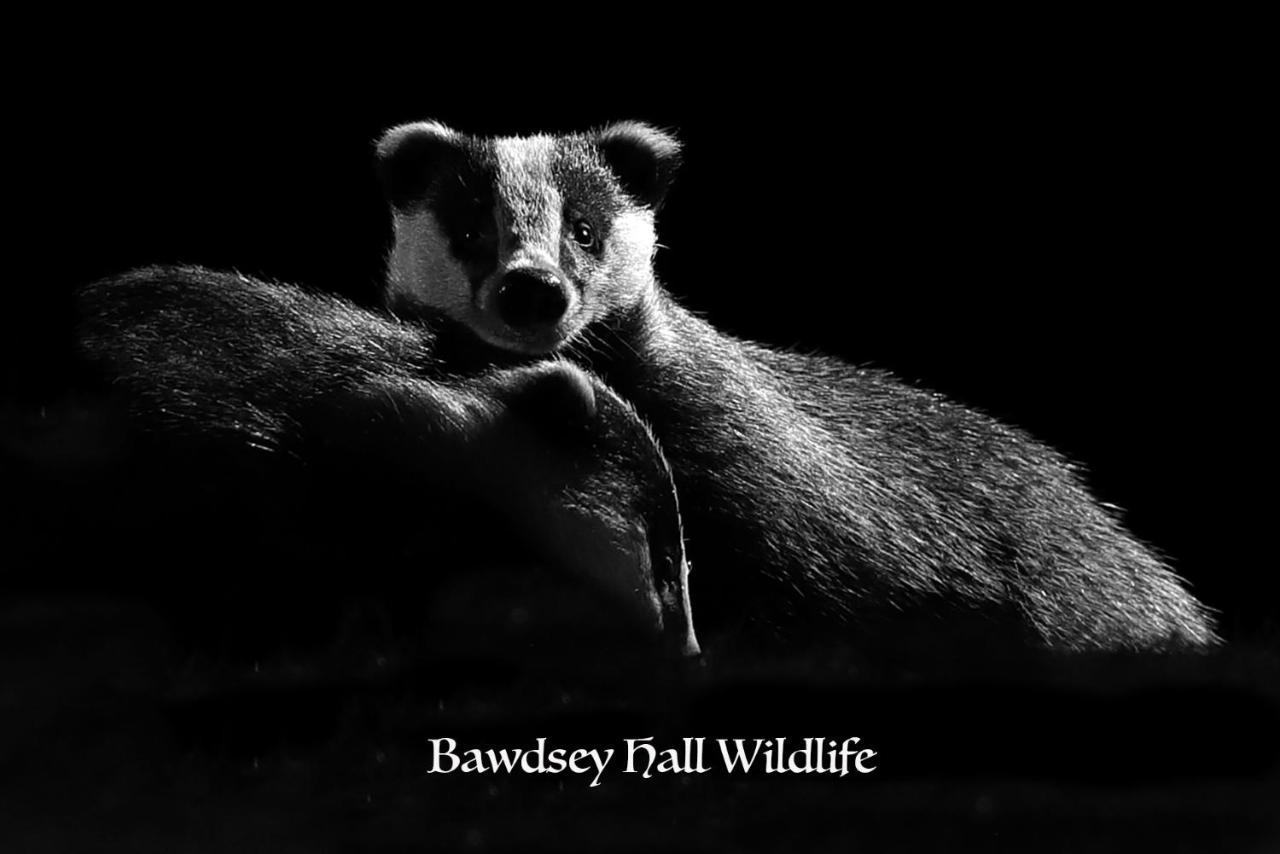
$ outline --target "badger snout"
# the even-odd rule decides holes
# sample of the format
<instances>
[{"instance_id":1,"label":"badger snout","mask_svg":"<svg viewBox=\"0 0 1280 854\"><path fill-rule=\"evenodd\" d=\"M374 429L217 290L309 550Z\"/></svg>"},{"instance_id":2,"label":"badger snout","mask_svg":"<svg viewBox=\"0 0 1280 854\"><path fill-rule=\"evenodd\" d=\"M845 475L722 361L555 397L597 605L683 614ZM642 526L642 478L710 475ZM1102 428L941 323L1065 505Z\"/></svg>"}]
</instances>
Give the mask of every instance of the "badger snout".
<instances>
[{"instance_id":1,"label":"badger snout","mask_svg":"<svg viewBox=\"0 0 1280 854\"><path fill-rule=\"evenodd\" d=\"M512 352L533 355L544 355L554 352L572 335L580 320L581 297L573 282L552 264L516 264L485 281L477 293L468 323L473 331L486 342Z\"/></svg>"},{"instance_id":2,"label":"badger snout","mask_svg":"<svg viewBox=\"0 0 1280 854\"><path fill-rule=\"evenodd\" d=\"M507 273L500 281L494 293L492 306L501 320L513 329L526 332L534 332L557 325L569 310L571 296L568 283L553 271L537 269L519 269Z\"/></svg>"}]
</instances>

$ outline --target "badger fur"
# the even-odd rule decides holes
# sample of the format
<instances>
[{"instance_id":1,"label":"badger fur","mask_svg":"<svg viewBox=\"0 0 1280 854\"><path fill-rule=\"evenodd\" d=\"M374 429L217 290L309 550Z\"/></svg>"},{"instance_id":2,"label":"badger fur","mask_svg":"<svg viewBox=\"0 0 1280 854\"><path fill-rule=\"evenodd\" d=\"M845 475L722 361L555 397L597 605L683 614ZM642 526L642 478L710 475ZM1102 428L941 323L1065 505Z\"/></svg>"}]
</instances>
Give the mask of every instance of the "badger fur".
<instances>
[{"instance_id":1,"label":"badger fur","mask_svg":"<svg viewBox=\"0 0 1280 854\"><path fill-rule=\"evenodd\" d=\"M489 139L468 136L433 121L392 128L377 146L380 177L393 211L394 245L389 257L386 302L394 314L420 319L474 346L457 350L489 363L567 356L591 370L634 407L653 429L671 464L680 498L702 634L748 629L766 641L840 637L873 654L957 649L1140 650L1206 646L1217 641L1206 612L1164 562L1125 530L1115 514L1092 499L1075 465L1024 432L879 371L768 348L726 335L679 305L654 277L655 221L680 158L673 135L639 123L622 123L586 134Z\"/></svg>"},{"instance_id":2,"label":"badger fur","mask_svg":"<svg viewBox=\"0 0 1280 854\"><path fill-rule=\"evenodd\" d=\"M157 475L136 490L152 497L147 510L100 505L93 514L144 526L165 543L185 530L206 538L204 547L185 542L179 552L192 562L221 539L257 546L246 530L209 530L192 516L211 510L282 537L289 565L272 566L266 576L237 579L256 590L296 571L300 590L317 582L308 576L311 562L339 565L353 590L371 573L403 583L472 567L490 557L533 557L603 594L617 612L682 654L696 653L678 508L668 466L651 435L630 406L600 382L565 361L499 370L460 379L441 370L429 330L393 321L336 298L249 277L188 267L155 267L94 283L79 292L80 344L88 362L122 411L124 467L111 478L111 505L147 470ZM188 579L183 583L234 588L237 569L257 566L259 554L224 554L212 579Z\"/></svg>"}]
</instances>

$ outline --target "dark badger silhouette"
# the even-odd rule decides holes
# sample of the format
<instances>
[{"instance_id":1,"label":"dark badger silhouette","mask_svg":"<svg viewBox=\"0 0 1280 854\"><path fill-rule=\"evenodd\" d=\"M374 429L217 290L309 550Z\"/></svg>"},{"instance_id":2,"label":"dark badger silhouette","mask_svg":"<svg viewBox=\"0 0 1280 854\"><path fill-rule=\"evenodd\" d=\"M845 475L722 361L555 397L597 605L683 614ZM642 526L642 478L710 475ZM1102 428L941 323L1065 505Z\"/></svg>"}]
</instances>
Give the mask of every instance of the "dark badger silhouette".
<instances>
[{"instance_id":1,"label":"dark badger silhouette","mask_svg":"<svg viewBox=\"0 0 1280 854\"><path fill-rule=\"evenodd\" d=\"M200 597L222 589L249 600L265 589L286 588L298 603L335 568L345 592L390 583L414 595L437 576L469 573L486 562L535 561L603 595L602 621L636 637L659 637L680 653L696 653L676 495L665 459L632 408L597 380L565 361L490 371L460 379L441 370L429 331L296 287L195 268L157 266L88 285L78 295L80 345L94 377L110 393L80 408L94 416L80 434L95 436L96 460L44 463L37 451L8 455L11 475L26 471L34 483L53 483L44 517L63 519L70 501L86 505L87 543L128 557L112 582L145 563L180 595ZM265 541L277 546L269 557L260 552Z\"/></svg>"},{"instance_id":2,"label":"dark badger silhouette","mask_svg":"<svg viewBox=\"0 0 1280 854\"><path fill-rule=\"evenodd\" d=\"M777 351L727 336L679 305L654 278L655 218L677 166L680 148L673 136L643 124L625 123L582 135L487 139L467 136L436 122L420 122L389 130L378 146L380 176L394 213L395 243L388 262L387 306L398 315L426 318L463 341L457 356L497 362L567 354L595 372L649 422L672 467L681 502L701 634L753 625L764 638L842 637L872 654L939 654L949 650L1142 650L1207 646L1216 640L1205 611L1169 568L1091 497L1075 468L1055 451L1020 431L879 371L855 368L833 359Z\"/></svg>"}]
</instances>

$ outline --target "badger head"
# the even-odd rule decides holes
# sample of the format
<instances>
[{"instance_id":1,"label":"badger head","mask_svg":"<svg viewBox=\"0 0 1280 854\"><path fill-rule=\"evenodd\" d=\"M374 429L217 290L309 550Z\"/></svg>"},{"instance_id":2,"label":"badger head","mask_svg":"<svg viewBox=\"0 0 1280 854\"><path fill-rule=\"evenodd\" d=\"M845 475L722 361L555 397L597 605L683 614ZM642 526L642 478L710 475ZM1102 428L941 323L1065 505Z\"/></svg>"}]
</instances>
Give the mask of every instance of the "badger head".
<instances>
[{"instance_id":1,"label":"badger head","mask_svg":"<svg viewBox=\"0 0 1280 854\"><path fill-rule=\"evenodd\" d=\"M485 342L510 352L537 356L555 351L592 323L621 308L636 305L654 285L651 260L655 249L654 215L663 201L678 162L679 144L672 136L641 123L621 123L582 135L485 139L463 135L435 121L402 125L387 132L378 145L378 173L394 214L395 244L388 263L388 304L399 313L439 310L471 330Z\"/></svg>"}]
</instances>

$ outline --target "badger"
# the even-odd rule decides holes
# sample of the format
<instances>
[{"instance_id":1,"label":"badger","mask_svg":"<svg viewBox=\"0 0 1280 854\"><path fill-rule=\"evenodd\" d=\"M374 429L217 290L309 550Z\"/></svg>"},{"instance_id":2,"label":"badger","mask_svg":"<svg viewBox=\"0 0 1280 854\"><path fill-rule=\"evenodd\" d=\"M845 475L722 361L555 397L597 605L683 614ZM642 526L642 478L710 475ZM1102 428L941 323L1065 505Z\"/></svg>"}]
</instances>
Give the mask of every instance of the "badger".
<instances>
[{"instance_id":1,"label":"badger","mask_svg":"<svg viewBox=\"0 0 1280 854\"><path fill-rule=\"evenodd\" d=\"M312 567L326 564L344 574L343 589L356 589L372 575L413 593L450 572L466 576L486 561L521 559L549 567L574 586L596 592L601 614L616 614L619 632L683 657L697 654L677 500L668 466L650 432L630 406L599 381L568 362L553 361L459 378L441 369L429 331L300 287L195 267L149 267L93 283L77 292L78 342L93 382L109 395L96 409L118 417L116 451L105 466L104 500L91 503L86 515L139 566L146 543L159 533L157 561L166 576L180 557L183 591L192 583L193 563L210 562L200 586L235 591L241 565L251 574L241 581L257 595L266 587L312 590L322 586ZM55 497L63 519L69 495L93 495L82 479ZM286 560L261 576L255 567L280 555L262 553L267 539Z\"/></svg>"},{"instance_id":2,"label":"badger","mask_svg":"<svg viewBox=\"0 0 1280 854\"><path fill-rule=\"evenodd\" d=\"M671 465L680 499L702 638L734 636L773 646L808 641L843 642L874 656L998 655L1007 652L1203 649L1218 642L1208 613L1165 562L1124 528L1115 511L1092 498L1079 467L1023 431L881 371L738 340L682 306L655 277L656 220L680 162L681 146L672 132L630 121L584 133L492 138L471 136L432 120L393 127L376 144L376 166L394 223L384 294L388 311L435 328L460 344L443 357L482 365L571 358L630 403L650 426Z\"/></svg>"}]
</instances>

